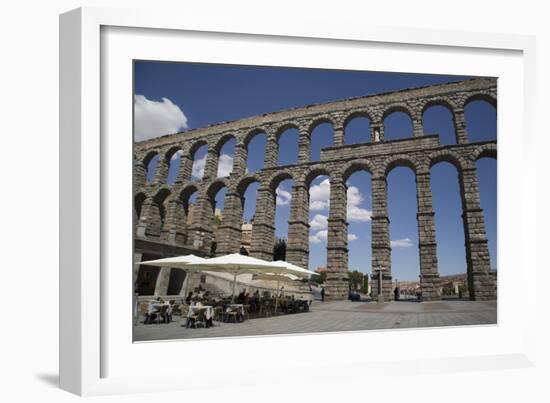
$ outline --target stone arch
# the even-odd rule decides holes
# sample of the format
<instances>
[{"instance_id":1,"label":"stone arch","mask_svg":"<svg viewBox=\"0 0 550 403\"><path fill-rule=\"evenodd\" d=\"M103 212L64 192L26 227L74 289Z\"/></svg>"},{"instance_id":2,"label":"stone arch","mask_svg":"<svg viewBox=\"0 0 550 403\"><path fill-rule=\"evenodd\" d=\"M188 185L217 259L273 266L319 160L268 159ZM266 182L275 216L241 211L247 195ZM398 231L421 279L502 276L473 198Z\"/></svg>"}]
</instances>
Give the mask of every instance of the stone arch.
<instances>
[{"instance_id":1,"label":"stone arch","mask_svg":"<svg viewBox=\"0 0 550 403\"><path fill-rule=\"evenodd\" d=\"M487 157L497 159L497 149L496 144L484 144L484 145L477 147L473 154L471 156L471 160L475 162L479 159Z\"/></svg>"},{"instance_id":2,"label":"stone arch","mask_svg":"<svg viewBox=\"0 0 550 403\"><path fill-rule=\"evenodd\" d=\"M463 104L462 108L465 109L468 104L475 101L484 101L488 103L494 107L496 110L497 106L497 99L491 93L485 92L477 92L466 97L463 103Z\"/></svg>"},{"instance_id":3,"label":"stone arch","mask_svg":"<svg viewBox=\"0 0 550 403\"><path fill-rule=\"evenodd\" d=\"M293 129L300 131L300 127L298 123L294 122L284 122L284 123L277 127L275 131L275 137L278 143L280 137L286 130Z\"/></svg>"},{"instance_id":4,"label":"stone arch","mask_svg":"<svg viewBox=\"0 0 550 403\"><path fill-rule=\"evenodd\" d=\"M403 103L399 103L397 104L392 104L388 106L385 107L382 113L382 118L381 120L383 121L390 115L395 112L401 112L406 114L410 118L412 122L415 117L415 114L413 110L407 104Z\"/></svg>"},{"instance_id":5,"label":"stone arch","mask_svg":"<svg viewBox=\"0 0 550 403\"><path fill-rule=\"evenodd\" d=\"M365 171L372 175L374 171L373 165L370 161L365 159L355 160L346 164L342 170L341 178L343 183L345 184L351 175L352 175L356 172L364 170Z\"/></svg>"},{"instance_id":6,"label":"stone arch","mask_svg":"<svg viewBox=\"0 0 550 403\"><path fill-rule=\"evenodd\" d=\"M260 128L255 128L251 130L247 133L245 135L242 142L245 148L246 149L247 149L251 140L256 136L260 134L262 134L266 136L266 138L268 134L268 130L264 127L258 127Z\"/></svg>"},{"instance_id":7,"label":"stone arch","mask_svg":"<svg viewBox=\"0 0 550 403\"><path fill-rule=\"evenodd\" d=\"M213 203L218 192L225 187L229 189L228 183L224 180L219 178L218 179L211 183L206 190L206 194L210 202Z\"/></svg>"},{"instance_id":8,"label":"stone arch","mask_svg":"<svg viewBox=\"0 0 550 403\"><path fill-rule=\"evenodd\" d=\"M159 151L155 149L155 150L148 151L143 159L143 165L145 169L145 174L146 182L150 183L154 181L155 174L158 169L158 161L160 161L160 155L161 155ZM158 159L155 167L152 167L152 163L155 158Z\"/></svg>"},{"instance_id":9,"label":"stone arch","mask_svg":"<svg viewBox=\"0 0 550 403\"><path fill-rule=\"evenodd\" d=\"M313 180L317 177L320 176L326 176L331 177L333 176L329 168L323 167L315 167L311 169L305 174L304 181L304 183L307 189L309 189Z\"/></svg>"},{"instance_id":10,"label":"stone arch","mask_svg":"<svg viewBox=\"0 0 550 403\"><path fill-rule=\"evenodd\" d=\"M205 145L208 147L209 146L207 141L204 139L199 139L193 143L189 150L189 155L194 162L195 155L198 150Z\"/></svg>"},{"instance_id":11,"label":"stone arch","mask_svg":"<svg viewBox=\"0 0 550 403\"><path fill-rule=\"evenodd\" d=\"M385 160L383 166L383 174L386 178L392 170L397 167L406 167L411 169L415 175L418 168L416 160L406 155L395 155Z\"/></svg>"},{"instance_id":12,"label":"stone arch","mask_svg":"<svg viewBox=\"0 0 550 403\"><path fill-rule=\"evenodd\" d=\"M452 164L456 168L459 173L465 168L470 165L459 155L451 151L447 150L441 150L431 153L428 158L429 162L429 167L430 169L435 165L441 162L448 162Z\"/></svg>"},{"instance_id":13,"label":"stone arch","mask_svg":"<svg viewBox=\"0 0 550 403\"><path fill-rule=\"evenodd\" d=\"M181 168L181 154L183 153L182 146L176 145L169 148L164 154L164 160L167 168L166 173L166 183L174 183L178 175ZM171 159L179 152L180 154L180 160L178 166L173 166L174 161ZM170 181L169 178L173 178L175 180Z\"/></svg>"},{"instance_id":14,"label":"stone arch","mask_svg":"<svg viewBox=\"0 0 550 403\"><path fill-rule=\"evenodd\" d=\"M187 217L188 213L189 215L189 200L190 198L194 193L199 191L199 188L194 184L190 184L185 187L179 192L179 199L182 203Z\"/></svg>"},{"instance_id":15,"label":"stone arch","mask_svg":"<svg viewBox=\"0 0 550 403\"><path fill-rule=\"evenodd\" d=\"M151 150L147 152L143 158L142 162L145 167L147 168L152 159L156 156L160 154L161 153L157 150Z\"/></svg>"},{"instance_id":16,"label":"stone arch","mask_svg":"<svg viewBox=\"0 0 550 403\"><path fill-rule=\"evenodd\" d=\"M408 105L403 103L389 105L383 110L381 124L382 122L382 126L383 138L388 141L414 137L422 134L417 132L422 129L419 126L419 120L417 114ZM408 121L410 125L410 131L406 136L400 135L396 137L390 135L392 131L388 129L388 118L393 115L394 118L400 114L403 114Z\"/></svg>"},{"instance_id":17,"label":"stone arch","mask_svg":"<svg viewBox=\"0 0 550 403\"><path fill-rule=\"evenodd\" d=\"M307 126L307 130L310 135L311 135L314 130L320 125L326 123L330 124L334 127L335 126L335 122L333 118L329 115L325 115L327 116L319 116L312 119Z\"/></svg>"},{"instance_id":18,"label":"stone arch","mask_svg":"<svg viewBox=\"0 0 550 403\"><path fill-rule=\"evenodd\" d=\"M252 169L253 172L263 169L266 165L266 160L268 155L269 141L269 136L267 128L263 127L255 128L244 135L242 143L243 145L242 154L244 170ZM252 140L260 136L263 137L263 141L266 143L263 146L263 159L260 164L256 167L257 166L252 167L251 164L252 161L249 154L250 149L250 144Z\"/></svg>"},{"instance_id":19,"label":"stone arch","mask_svg":"<svg viewBox=\"0 0 550 403\"><path fill-rule=\"evenodd\" d=\"M343 118L342 125L345 130L346 126L350 123L350 121L356 118L366 118L371 122L373 122L373 118L372 114L369 110L363 109L359 109L361 110L356 110L349 113Z\"/></svg>"},{"instance_id":20,"label":"stone arch","mask_svg":"<svg viewBox=\"0 0 550 403\"><path fill-rule=\"evenodd\" d=\"M292 179L294 182L294 178L291 172L287 171L283 171L277 173L271 177L268 183L269 183L269 187L274 194L276 190L280 183L281 182L288 179Z\"/></svg>"},{"instance_id":21,"label":"stone arch","mask_svg":"<svg viewBox=\"0 0 550 403\"><path fill-rule=\"evenodd\" d=\"M444 107L450 111L453 116L454 116L454 111L457 107L455 103L450 99L446 98L435 98L433 99L425 100L420 110L421 110L421 116L423 116L426 111L430 108L434 106L440 106Z\"/></svg>"},{"instance_id":22,"label":"stone arch","mask_svg":"<svg viewBox=\"0 0 550 403\"><path fill-rule=\"evenodd\" d=\"M219 156L221 150L226 143L231 140L234 139L237 144L237 140L238 141L235 135L231 133L226 133L219 138L214 146L217 155Z\"/></svg>"},{"instance_id":23,"label":"stone arch","mask_svg":"<svg viewBox=\"0 0 550 403\"><path fill-rule=\"evenodd\" d=\"M253 183L258 182L261 186L261 181L259 177L256 175L250 174L252 175L248 175L240 180L237 184L235 188L236 191L242 199L249 185Z\"/></svg>"}]
</instances>

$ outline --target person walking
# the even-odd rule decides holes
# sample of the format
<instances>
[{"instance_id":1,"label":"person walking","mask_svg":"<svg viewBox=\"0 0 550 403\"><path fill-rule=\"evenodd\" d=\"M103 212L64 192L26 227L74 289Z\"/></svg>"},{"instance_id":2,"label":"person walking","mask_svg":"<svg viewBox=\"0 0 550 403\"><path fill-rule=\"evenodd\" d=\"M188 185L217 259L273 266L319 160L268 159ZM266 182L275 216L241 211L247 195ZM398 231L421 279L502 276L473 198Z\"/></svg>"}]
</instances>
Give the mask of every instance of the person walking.
<instances>
[{"instance_id":1,"label":"person walking","mask_svg":"<svg viewBox=\"0 0 550 403\"><path fill-rule=\"evenodd\" d=\"M323 286L321 289L321 301L324 302L325 292L325 290Z\"/></svg>"}]
</instances>

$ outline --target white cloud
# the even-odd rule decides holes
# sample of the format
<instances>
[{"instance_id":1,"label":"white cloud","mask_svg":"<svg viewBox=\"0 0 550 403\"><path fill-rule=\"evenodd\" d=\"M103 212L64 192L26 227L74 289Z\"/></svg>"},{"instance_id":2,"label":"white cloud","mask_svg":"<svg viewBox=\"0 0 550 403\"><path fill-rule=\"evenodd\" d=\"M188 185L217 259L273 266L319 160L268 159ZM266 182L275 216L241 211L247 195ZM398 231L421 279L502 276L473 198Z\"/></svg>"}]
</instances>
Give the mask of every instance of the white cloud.
<instances>
[{"instance_id":1,"label":"white cloud","mask_svg":"<svg viewBox=\"0 0 550 403\"><path fill-rule=\"evenodd\" d=\"M231 155L227 154L221 154L219 158L218 164L218 168L217 177L225 177L229 176L232 171L233 167L233 158Z\"/></svg>"},{"instance_id":2,"label":"white cloud","mask_svg":"<svg viewBox=\"0 0 550 403\"><path fill-rule=\"evenodd\" d=\"M350 222L367 222L371 220L372 212L366 209L359 207L362 202L364 201L364 197L361 193L358 188L354 186L350 186L347 190L347 220Z\"/></svg>"},{"instance_id":3,"label":"white cloud","mask_svg":"<svg viewBox=\"0 0 550 403\"><path fill-rule=\"evenodd\" d=\"M348 234L348 242L354 241L358 239L357 235L353 234Z\"/></svg>"},{"instance_id":4,"label":"white cloud","mask_svg":"<svg viewBox=\"0 0 550 403\"><path fill-rule=\"evenodd\" d=\"M329 207L330 193L330 184L329 179L324 179L319 185L315 185L310 187L309 193L310 197L310 210L314 211L323 210Z\"/></svg>"},{"instance_id":5,"label":"white cloud","mask_svg":"<svg viewBox=\"0 0 550 403\"><path fill-rule=\"evenodd\" d=\"M277 195L276 199L276 203L278 206L282 206L287 205L290 203L291 199L291 193L285 190L278 187L276 190L276 195Z\"/></svg>"},{"instance_id":6,"label":"white cloud","mask_svg":"<svg viewBox=\"0 0 550 403\"><path fill-rule=\"evenodd\" d=\"M142 95L134 95L134 128L135 140L139 141L174 133L188 128L187 117L179 107L167 98L162 98L162 102L150 100Z\"/></svg>"},{"instance_id":7,"label":"white cloud","mask_svg":"<svg viewBox=\"0 0 550 403\"><path fill-rule=\"evenodd\" d=\"M310 243L317 243L326 242L327 240L328 235L328 231L326 230L322 230L313 235L310 235L309 238Z\"/></svg>"},{"instance_id":8,"label":"white cloud","mask_svg":"<svg viewBox=\"0 0 550 403\"><path fill-rule=\"evenodd\" d=\"M320 214L316 214L310 222L310 228L315 231L319 230L323 230L328 228L328 217L324 215Z\"/></svg>"},{"instance_id":9,"label":"white cloud","mask_svg":"<svg viewBox=\"0 0 550 403\"><path fill-rule=\"evenodd\" d=\"M391 247L396 248L405 248L412 247L413 245L413 243L411 239L409 238L403 238L405 239L392 240L391 243Z\"/></svg>"},{"instance_id":10,"label":"white cloud","mask_svg":"<svg viewBox=\"0 0 550 403\"><path fill-rule=\"evenodd\" d=\"M196 179L200 179L203 177L205 166L207 155L204 155L202 158L194 160L192 168L192 177Z\"/></svg>"}]
</instances>

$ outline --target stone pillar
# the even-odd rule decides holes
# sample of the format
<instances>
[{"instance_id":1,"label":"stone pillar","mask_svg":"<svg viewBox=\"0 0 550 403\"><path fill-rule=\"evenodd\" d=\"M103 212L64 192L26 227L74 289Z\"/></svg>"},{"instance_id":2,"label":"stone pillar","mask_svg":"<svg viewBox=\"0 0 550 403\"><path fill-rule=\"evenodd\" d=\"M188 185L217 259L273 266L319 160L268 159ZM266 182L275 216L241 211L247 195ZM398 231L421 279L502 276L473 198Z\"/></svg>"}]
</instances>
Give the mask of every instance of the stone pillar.
<instances>
[{"instance_id":1,"label":"stone pillar","mask_svg":"<svg viewBox=\"0 0 550 403\"><path fill-rule=\"evenodd\" d=\"M269 261L273 260L273 253L275 238L274 234L275 230L274 224L275 204L275 196L273 191L267 186L261 186L257 191L257 197L256 212L254 217L254 221L252 229L251 254L254 257Z\"/></svg>"},{"instance_id":2,"label":"stone pillar","mask_svg":"<svg viewBox=\"0 0 550 403\"><path fill-rule=\"evenodd\" d=\"M151 197L147 197L149 198L145 199L142 205L141 212L138 223L136 227L136 237L144 239L147 237L147 229L150 218L151 210L153 206L153 201Z\"/></svg>"},{"instance_id":3,"label":"stone pillar","mask_svg":"<svg viewBox=\"0 0 550 403\"><path fill-rule=\"evenodd\" d=\"M161 232L161 240L171 244L184 245L186 236L186 216L183 202L178 198L173 198L167 202L167 210L165 222Z\"/></svg>"},{"instance_id":4,"label":"stone pillar","mask_svg":"<svg viewBox=\"0 0 550 403\"><path fill-rule=\"evenodd\" d=\"M177 178L175 183L183 183L191 180L192 169L193 161L192 157L187 153L182 153L180 157L180 166Z\"/></svg>"},{"instance_id":5,"label":"stone pillar","mask_svg":"<svg viewBox=\"0 0 550 403\"><path fill-rule=\"evenodd\" d=\"M204 181L213 180L217 178L218 158L218 153L213 147L209 147L205 164L204 174L202 180Z\"/></svg>"},{"instance_id":6,"label":"stone pillar","mask_svg":"<svg viewBox=\"0 0 550 403\"><path fill-rule=\"evenodd\" d=\"M225 204L223 217L218 230L217 246L215 254L218 256L234 253L239 253L242 236L241 232L242 222L242 200L240 196L237 192L228 192L225 197Z\"/></svg>"},{"instance_id":7,"label":"stone pillar","mask_svg":"<svg viewBox=\"0 0 550 403\"><path fill-rule=\"evenodd\" d=\"M346 210L347 202L347 189L341 178L332 178L330 186L330 209L328 221L327 262L327 271L326 298L336 300L347 299L348 295L348 259Z\"/></svg>"},{"instance_id":8,"label":"stone pillar","mask_svg":"<svg viewBox=\"0 0 550 403\"><path fill-rule=\"evenodd\" d=\"M147 170L142 161L135 161L134 166L134 188L135 190L140 189L146 185L147 177Z\"/></svg>"},{"instance_id":9,"label":"stone pillar","mask_svg":"<svg viewBox=\"0 0 550 403\"><path fill-rule=\"evenodd\" d=\"M167 294L169 284L170 274L172 269L167 267L161 267L158 275L155 287L154 295L155 297L164 296L164 298Z\"/></svg>"},{"instance_id":10,"label":"stone pillar","mask_svg":"<svg viewBox=\"0 0 550 403\"><path fill-rule=\"evenodd\" d=\"M464 144L468 143L468 138L466 128L464 109L453 109L453 118L456 138L457 144Z\"/></svg>"},{"instance_id":11,"label":"stone pillar","mask_svg":"<svg viewBox=\"0 0 550 403\"><path fill-rule=\"evenodd\" d=\"M418 137L423 136L423 132L422 117L417 115L411 117L413 128L413 137Z\"/></svg>"},{"instance_id":12,"label":"stone pillar","mask_svg":"<svg viewBox=\"0 0 550 403\"><path fill-rule=\"evenodd\" d=\"M438 271L437 250L434 216L430 178L430 171L417 172L416 176L417 196L417 202L418 210L417 214L419 246L420 276L420 283L422 294L422 300L428 301L440 299L439 288L440 283Z\"/></svg>"},{"instance_id":13,"label":"stone pillar","mask_svg":"<svg viewBox=\"0 0 550 403\"><path fill-rule=\"evenodd\" d=\"M308 213L309 215L308 190L304 183L296 183L293 187L290 210L290 219L288 223L288 241L286 255L286 260L291 263L299 266L308 269L309 247L309 232Z\"/></svg>"},{"instance_id":14,"label":"stone pillar","mask_svg":"<svg viewBox=\"0 0 550 403\"><path fill-rule=\"evenodd\" d=\"M240 178L246 174L246 165L247 153L246 146L242 143L237 143L235 146L234 158L233 163L233 169L230 175Z\"/></svg>"},{"instance_id":15,"label":"stone pillar","mask_svg":"<svg viewBox=\"0 0 550 403\"><path fill-rule=\"evenodd\" d=\"M188 242L190 247L204 252L210 255L210 251L212 239L212 225L213 211L211 202L206 192L198 194L194 209L191 226L189 231Z\"/></svg>"},{"instance_id":16,"label":"stone pillar","mask_svg":"<svg viewBox=\"0 0 550 403\"><path fill-rule=\"evenodd\" d=\"M389 235L389 219L387 213L387 184L385 176L372 176L372 200L373 214L371 218L372 244L372 273L371 277L372 285L372 293L373 299L377 299L379 291L378 286L378 277L377 270L383 269L382 284L385 302L393 298L392 288L391 265L391 249Z\"/></svg>"},{"instance_id":17,"label":"stone pillar","mask_svg":"<svg viewBox=\"0 0 550 403\"><path fill-rule=\"evenodd\" d=\"M298 155L298 159L297 163L301 164L310 162L310 150L311 136L308 131L304 129L300 129L299 134Z\"/></svg>"},{"instance_id":18,"label":"stone pillar","mask_svg":"<svg viewBox=\"0 0 550 403\"><path fill-rule=\"evenodd\" d=\"M265 155L264 168L269 168L277 166L278 148L278 144L277 139L274 133L268 133L267 135Z\"/></svg>"},{"instance_id":19,"label":"stone pillar","mask_svg":"<svg viewBox=\"0 0 550 403\"><path fill-rule=\"evenodd\" d=\"M157 163L152 183L157 184L166 183L167 178L168 174L169 166L164 155L162 154L161 154Z\"/></svg>"},{"instance_id":20,"label":"stone pillar","mask_svg":"<svg viewBox=\"0 0 550 403\"><path fill-rule=\"evenodd\" d=\"M344 129L343 125L339 124L335 124L333 128L333 146L339 146L344 145L345 141L345 136Z\"/></svg>"},{"instance_id":21,"label":"stone pillar","mask_svg":"<svg viewBox=\"0 0 550 403\"><path fill-rule=\"evenodd\" d=\"M463 209L463 221L465 233L465 239L466 253L468 268L468 286L471 300L487 300L496 299L496 288L495 279L490 270L490 259L484 221L484 215L480 203L477 175L477 171L475 167L462 170L459 175Z\"/></svg>"},{"instance_id":22,"label":"stone pillar","mask_svg":"<svg viewBox=\"0 0 550 403\"><path fill-rule=\"evenodd\" d=\"M135 291L136 283L138 278L140 266L139 262L143 261L142 260L143 254L141 253L134 252L133 256L134 260L133 271L132 283L134 288L133 293Z\"/></svg>"},{"instance_id":23,"label":"stone pillar","mask_svg":"<svg viewBox=\"0 0 550 403\"><path fill-rule=\"evenodd\" d=\"M371 124L371 142L379 142L384 141L384 129L383 122L374 122L372 123Z\"/></svg>"}]
</instances>

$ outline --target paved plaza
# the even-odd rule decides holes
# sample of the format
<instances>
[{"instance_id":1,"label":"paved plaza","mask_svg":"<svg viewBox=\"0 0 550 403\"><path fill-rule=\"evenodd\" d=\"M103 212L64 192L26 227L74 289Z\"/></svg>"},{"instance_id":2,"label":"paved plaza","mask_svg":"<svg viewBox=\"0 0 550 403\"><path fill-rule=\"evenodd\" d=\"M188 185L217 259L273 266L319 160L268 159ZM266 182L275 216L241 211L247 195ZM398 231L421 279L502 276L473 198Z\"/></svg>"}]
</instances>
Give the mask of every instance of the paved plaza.
<instances>
[{"instance_id":1,"label":"paved plaza","mask_svg":"<svg viewBox=\"0 0 550 403\"><path fill-rule=\"evenodd\" d=\"M141 323L134 328L134 341L143 341L216 337L226 337L283 334L350 331L359 330L392 329L450 326L497 324L497 301L448 300L435 302L397 301L380 304L371 302L332 301L328 302L313 301L310 312L252 319L239 323L230 323L214 322L214 326L209 328L187 328L180 326L180 318L176 315L173 322L168 324L155 324L145 325Z\"/></svg>"}]
</instances>

